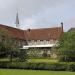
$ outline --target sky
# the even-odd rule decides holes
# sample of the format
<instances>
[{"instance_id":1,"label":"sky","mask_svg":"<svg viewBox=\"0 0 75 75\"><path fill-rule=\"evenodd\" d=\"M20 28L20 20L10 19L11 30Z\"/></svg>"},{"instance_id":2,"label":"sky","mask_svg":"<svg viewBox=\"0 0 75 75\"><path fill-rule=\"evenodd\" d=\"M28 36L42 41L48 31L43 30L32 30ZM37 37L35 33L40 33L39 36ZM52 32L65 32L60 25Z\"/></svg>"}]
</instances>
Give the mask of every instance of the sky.
<instances>
[{"instance_id":1,"label":"sky","mask_svg":"<svg viewBox=\"0 0 75 75\"><path fill-rule=\"evenodd\" d=\"M64 31L66 31L71 28L74 27L75 27L75 0L0 0L0 24L3 24L9 26L16 27L15 20L16 22L16 15L17 11L18 11L20 26L21 29L26 29L41 28L46 28L53 27L57 27L61 26L61 22L63 22L64 26Z\"/></svg>"}]
</instances>

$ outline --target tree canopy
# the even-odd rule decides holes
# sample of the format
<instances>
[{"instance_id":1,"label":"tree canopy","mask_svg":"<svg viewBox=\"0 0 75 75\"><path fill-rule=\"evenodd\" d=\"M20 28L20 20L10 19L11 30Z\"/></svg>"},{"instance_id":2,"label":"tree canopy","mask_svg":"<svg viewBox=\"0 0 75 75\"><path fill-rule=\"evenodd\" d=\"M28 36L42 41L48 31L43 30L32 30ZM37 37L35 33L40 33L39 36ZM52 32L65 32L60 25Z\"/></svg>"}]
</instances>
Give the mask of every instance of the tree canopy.
<instances>
[{"instance_id":1,"label":"tree canopy","mask_svg":"<svg viewBox=\"0 0 75 75\"><path fill-rule=\"evenodd\" d=\"M8 30L4 29L0 29L0 57L9 57L10 55L10 61L12 61L13 56L18 57L20 59L18 60L24 61L26 57L26 53L24 49L24 51L19 49L19 47L17 39L13 38L12 36L13 36Z\"/></svg>"},{"instance_id":2,"label":"tree canopy","mask_svg":"<svg viewBox=\"0 0 75 75\"><path fill-rule=\"evenodd\" d=\"M10 55L11 58L10 59L12 62L12 56L13 50L14 52L17 48L17 47L14 43L12 36L9 32L8 30L4 29L0 29L0 57L6 57Z\"/></svg>"},{"instance_id":3,"label":"tree canopy","mask_svg":"<svg viewBox=\"0 0 75 75\"><path fill-rule=\"evenodd\" d=\"M58 50L59 52L59 56L61 55L65 61L75 61L75 31L72 31L68 32L64 32L62 36L60 37L59 42ZM60 57L60 58L61 58L62 57Z\"/></svg>"}]
</instances>

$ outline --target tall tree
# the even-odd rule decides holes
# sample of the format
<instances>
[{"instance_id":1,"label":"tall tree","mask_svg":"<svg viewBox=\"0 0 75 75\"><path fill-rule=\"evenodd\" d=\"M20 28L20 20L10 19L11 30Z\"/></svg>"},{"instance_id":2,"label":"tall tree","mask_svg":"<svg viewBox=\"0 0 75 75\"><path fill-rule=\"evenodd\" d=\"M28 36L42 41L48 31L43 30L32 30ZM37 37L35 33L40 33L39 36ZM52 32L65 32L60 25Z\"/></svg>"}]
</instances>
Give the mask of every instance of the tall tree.
<instances>
[{"instance_id":1,"label":"tall tree","mask_svg":"<svg viewBox=\"0 0 75 75\"><path fill-rule=\"evenodd\" d=\"M11 34L10 34L8 30L4 29L0 29L0 54L1 56L5 56L6 54L6 57L9 53L10 57L10 61L12 61L12 58L14 50L18 49L17 45L15 45L12 39L13 39Z\"/></svg>"},{"instance_id":2,"label":"tall tree","mask_svg":"<svg viewBox=\"0 0 75 75\"><path fill-rule=\"evenodd\" d=\"M58 44L59 42L58 50L59 56L61 60L66 61L75 61L75 31L69 31L71 32L67 32L63 33L63 34L60 38Z\"/></svg>"}]
</instances>

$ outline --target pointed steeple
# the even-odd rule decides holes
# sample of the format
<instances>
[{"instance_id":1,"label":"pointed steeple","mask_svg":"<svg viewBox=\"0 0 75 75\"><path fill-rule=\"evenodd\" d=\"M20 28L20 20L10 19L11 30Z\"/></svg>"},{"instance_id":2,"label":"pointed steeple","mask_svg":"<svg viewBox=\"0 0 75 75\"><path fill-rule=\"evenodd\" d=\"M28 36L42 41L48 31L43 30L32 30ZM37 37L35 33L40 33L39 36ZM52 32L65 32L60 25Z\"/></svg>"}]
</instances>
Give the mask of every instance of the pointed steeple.
<instances>
[{"instance_id":1,"label":"pointed steeple","mask_svg":"<svg viewBox=\"0 0 75 75\"><path fill-rule=\"evenodd\" d=\"M20 27L19 20L18 13L17 11L16 18L16 27L19 28Z\"/></svg>"}]
</instances>

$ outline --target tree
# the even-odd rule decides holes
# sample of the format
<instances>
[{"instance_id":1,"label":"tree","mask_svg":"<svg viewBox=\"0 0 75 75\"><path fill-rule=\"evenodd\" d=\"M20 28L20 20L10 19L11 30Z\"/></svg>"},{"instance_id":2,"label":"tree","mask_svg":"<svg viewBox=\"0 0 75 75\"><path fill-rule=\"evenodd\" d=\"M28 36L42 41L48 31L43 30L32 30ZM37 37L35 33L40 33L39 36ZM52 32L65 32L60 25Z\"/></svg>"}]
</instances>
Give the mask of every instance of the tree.
<instances>
[{"instance_id":1,"label":"tree","mask_svg":"<svg viewBox=\"0 0 75 75\"><path fill-rule=\"evenodd\" d=\"M0 29L0 55L6 55L8 48L9 50L9 44L8 46L10 38L6 30L2 29Z\"/></svg>"},{"instance_id":2,"label":"tree","mask_svg":"<svg viewBox=\"0 0 75 75\"><path fill-rule=\"evenodd\" d=\"M19 57L19 61L21 62L25 62L27 58L27 50L21 49L20 48Z\"/></svg>"},{"instance_id":3,"label":"tree","mask_svg":"<svg viewBox=\"0 0 75 75\"><path fill-rule=\"evenodd\" d=\"M71 31L69 32L64 32L63 34L60 38L58 44L59 42L58 51L60 60L65 61L75 61L75 31Z\"/></svg>"},{"instance_id":4,"label":"tree","mask_svg":"<svg viewBox=\"0 0 75 75\"><path fill-rule=\"evenodd\" d=\"M0 29L0 56L4 56L5 57L9 55L10 55L10 61L12 61L13 54L15 50L19 49L18 48L17 44L15 45L12 39L13 39L11 34L10 34L8 30L4 29Z\"/></svg>"}]
</instances>

